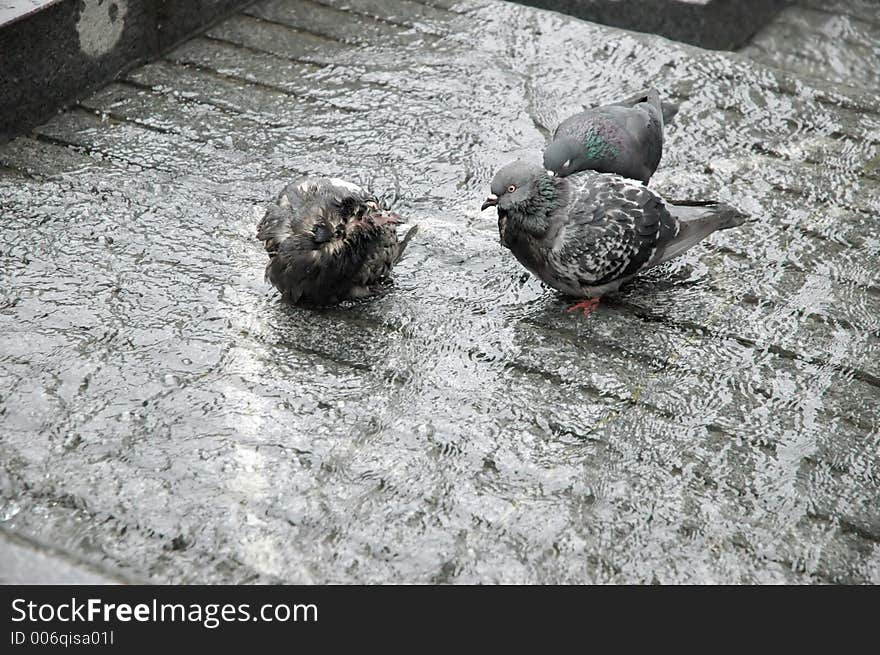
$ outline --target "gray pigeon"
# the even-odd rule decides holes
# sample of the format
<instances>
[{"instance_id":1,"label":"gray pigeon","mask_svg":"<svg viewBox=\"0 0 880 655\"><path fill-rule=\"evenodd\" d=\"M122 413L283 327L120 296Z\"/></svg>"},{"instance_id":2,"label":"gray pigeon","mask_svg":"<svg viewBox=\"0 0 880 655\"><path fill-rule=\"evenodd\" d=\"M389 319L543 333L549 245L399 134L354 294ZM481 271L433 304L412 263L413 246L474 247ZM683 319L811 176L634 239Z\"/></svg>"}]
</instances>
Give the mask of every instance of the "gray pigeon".
<instances>
[{"instance_id":1,"label":"gray pigeon","mask_svg":"<svg viewBox=\"0 0 880 655\"><path fill-rule=\"evenodd\" d=\"M265 277L282 293L282 297L294 303L324 305L371 295L388 276L417 230L417 226L412 227L402 240L398 240L396 226L403 222L400 216L390 211L376 196L356 185L336 178L304 177L287 185L267 210L257 229L257 238L263 241L270 258Z\"/></svg>"},{"instance_id":2,"label":"gray pigeon","mask_svg":"<svg viewBox=\"0 0 880 655\"><path fill-rule=\"evenodd\" d=\"M664 123L677 113L677 107L669 103L662 103L657 90L653 88L619 103L593 108L569 117L558 126L553 139L544 152L544 167L562 176L585 170L617 174L647 183L658 167L662 154Z\"/></svg>"},{"instance_id":3,"label":"gray pigeon","mask_svg":"<svg viewBox=\"0 0 880 655\"><path fill-rule=\"evenodd\" d=\"M670 204L647 187L617 175L586 171L566 177L555 176L539 165L517 160L499 169L491 183L491 193L480 209L496 206L501 241L526 268L548 285L572 297L589 299L572 308L581 308L588 314L598 303L601 295L614 291L638 273L676 257L715 231L741 225L747 216L724 203Z\"/></svg>"}]
</instances>

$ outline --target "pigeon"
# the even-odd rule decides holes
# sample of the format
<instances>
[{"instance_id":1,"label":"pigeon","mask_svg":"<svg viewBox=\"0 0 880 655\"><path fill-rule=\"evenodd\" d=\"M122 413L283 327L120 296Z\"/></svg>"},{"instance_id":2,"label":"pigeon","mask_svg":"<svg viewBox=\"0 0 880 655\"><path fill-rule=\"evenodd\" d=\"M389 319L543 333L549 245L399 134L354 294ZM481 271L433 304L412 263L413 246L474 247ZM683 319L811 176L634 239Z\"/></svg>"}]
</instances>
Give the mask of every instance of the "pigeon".
<instances>
[{"instance_id":1,"label":"pigeon","mask_svg":"<svg viewBox=\"0 0 880 655\"><path fill-rule=\"evenodd\" d=\"M621 102L585 110L566 119L557 128L552 141L544 151L544 167L563 177L579 171L592 170L603 173L615 173L647 184L659 165L662 155L664 123L677 113L677 107L670 103L662 103L658 91L653 88Z\"/></svg>"},{"instance_id":2,"label":"pigeon","mask_svg":"<svg viewBox=\"0 0 880 655\"><path fill-rule=\"evenodd\" d=\"M740 226L747 216L725 203L709 202L674 204L667 202L648 187L618 175L585 171L565 177L556 176L539 165L519 159L501 168L491 181L491 193L480 209L497 207L499 233L502 245L511 250L520 263L549 286L571 297L585 299L569 310L582 309L586 315L598 305L600 296L616 290L639 273L676 257L715 231Z\"/></svg>"},{"instance_id":3,"label":"pigeon","mask_svg":"<svg viewBox=\"0 0 880 655\"><path fill-rule=\"evenodd\" d=\"M263 241L270 259L266 269L266 279L282 292L282 297L290 302L313 305L327 305L372 295L388 277L393 267L401 258L407 245L417 230L417 226L411 227L402 240L398 239L397 226L404 221L373 194L354 184L337 178L317 177L303 177L287 185L268 208L257 228L257 239Z\"/></svg>"}]
</instances>

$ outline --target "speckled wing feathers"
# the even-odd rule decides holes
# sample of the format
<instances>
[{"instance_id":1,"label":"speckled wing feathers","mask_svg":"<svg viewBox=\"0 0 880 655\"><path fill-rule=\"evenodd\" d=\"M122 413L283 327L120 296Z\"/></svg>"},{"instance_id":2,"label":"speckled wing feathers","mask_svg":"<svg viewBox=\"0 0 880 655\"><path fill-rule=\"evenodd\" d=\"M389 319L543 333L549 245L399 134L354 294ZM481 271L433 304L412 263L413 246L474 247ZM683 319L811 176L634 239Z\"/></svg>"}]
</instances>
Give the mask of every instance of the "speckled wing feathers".
<instances>
[{"instance_id":1,"label":"speckled wing feathers","mask_svg":"<svg viewBox=\"0 0 880 655\"><path fill-rule=\"evenodd\" d=\"M586 287L599 287L620 279L627 279L653 262L656 253L677 233L677 223L667 210L658 196L645 187L618 176L604 175L587 172L568 178L567 201L552 218L560 224L547 256L551 268L571 286Z\"/></svg>"}]
</instances>

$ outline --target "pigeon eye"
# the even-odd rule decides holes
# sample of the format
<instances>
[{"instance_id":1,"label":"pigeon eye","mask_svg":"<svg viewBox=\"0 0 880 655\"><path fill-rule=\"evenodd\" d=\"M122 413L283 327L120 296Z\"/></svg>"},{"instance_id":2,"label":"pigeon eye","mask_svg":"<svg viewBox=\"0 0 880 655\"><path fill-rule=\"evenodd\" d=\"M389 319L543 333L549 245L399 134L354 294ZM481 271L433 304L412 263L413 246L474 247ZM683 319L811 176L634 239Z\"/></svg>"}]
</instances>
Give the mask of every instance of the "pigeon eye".
<instances>
[{"instance_id":1,"label":"pigeon eye","mask_svg":"<svg viewBox=\"0 0 880 655\"><path fill-rule=\"evenodd\" d=\"M517 186L513 184L507 187L507 193L512 193L516 191L517 187Z\"/></svg>"}]
</instances>

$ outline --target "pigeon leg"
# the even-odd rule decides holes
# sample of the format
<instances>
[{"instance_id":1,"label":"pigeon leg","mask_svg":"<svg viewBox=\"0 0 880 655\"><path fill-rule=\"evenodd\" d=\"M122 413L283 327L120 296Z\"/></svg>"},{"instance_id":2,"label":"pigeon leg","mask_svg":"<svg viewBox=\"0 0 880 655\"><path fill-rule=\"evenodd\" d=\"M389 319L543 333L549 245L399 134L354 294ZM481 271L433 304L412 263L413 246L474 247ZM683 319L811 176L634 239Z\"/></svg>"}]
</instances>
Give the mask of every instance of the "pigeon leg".
<instances>
[{"instance_id":1,"label":"pigeon leg","mask_svg":"<svg viewBox=\"0 0 880 655\"><path fill-rule=\"evenodd\" d=\"M569 313L578 310L582 310L583 316L587 316L594 311L600 302L600 298L585 299L570 307L566 311Z\"/></svg>"}]
</instances>

